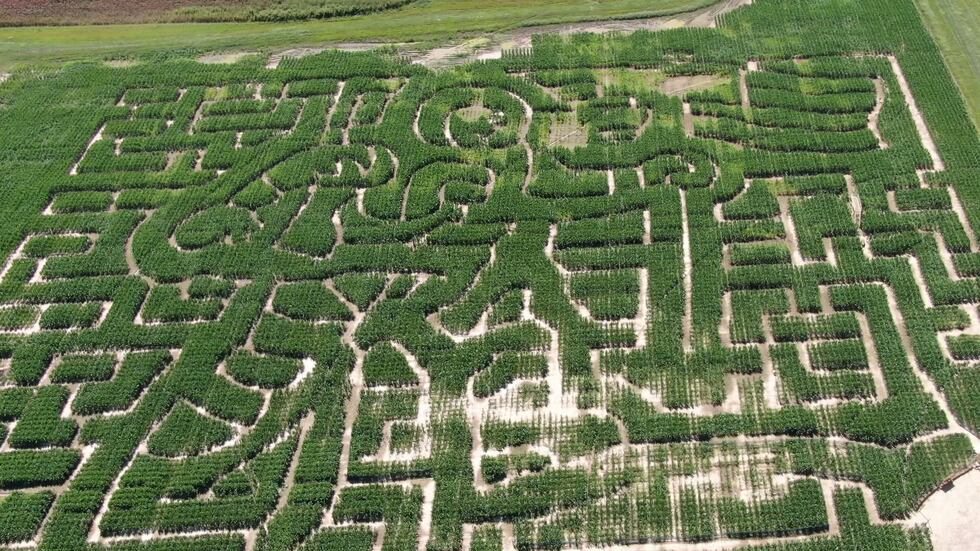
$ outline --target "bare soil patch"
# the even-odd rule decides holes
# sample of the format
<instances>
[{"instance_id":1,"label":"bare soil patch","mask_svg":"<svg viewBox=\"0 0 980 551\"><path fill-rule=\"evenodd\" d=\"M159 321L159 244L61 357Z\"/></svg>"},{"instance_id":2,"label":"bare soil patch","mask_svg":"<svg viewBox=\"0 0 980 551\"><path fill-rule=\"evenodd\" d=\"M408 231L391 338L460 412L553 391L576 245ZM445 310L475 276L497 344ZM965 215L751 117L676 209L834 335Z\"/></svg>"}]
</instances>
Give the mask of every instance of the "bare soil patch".
<instances>
[{"instance_id":1,"label":"bare soil patch","mask_svg":"<svg viewBox=\"0 0 980 551\"><path fill-rule=\"evenodd\" d=\"M235 63L245 58L256 54L256 52L230 52L228 53L222 53L210 54L198 57L197 62L205 64L230 64Z\"/></svg>"},{"instance_id":2,"label":"bare soil patch","mask_svg":"<svg viewBox=\"0 0 980 551\"><path fill-rule=\"evenodd\" d=\"M666 78L665 74L661 70L646 69L614 68L616 69L598 69L595 71L597 80L600 86L604 89L610 87L620 87L632 90L654 90L660 87Z\"/></svg>"},{"instance_id":3,"label":"bare soil patch","mask_svg":"<svg viewBox=\"0 0 980 551\"><path fill-rule=\"evenodd\" d=\"M573 148L587 145L588 132L587 128L579 123L576 119L574 115L562 113L557 115L552 121L549 134L549 147L560 147Z\"/></svg>"},{"instance_id":4,"label":"bare soil patch","mask_svg":"<svg viewBox=\"0 0 980 551\"><path fill-rule=\"evenodd\" d=\"M127 59L116 59L105 61L105 64L111 67L116 68L127 68L132 67L138 64L139 62L135 60Z\"/></svg>"},{"instance_id":5,"label":"bare soil patch","mask_svg":"<svg viewBox=\"0 0 980 551\"><path fill-rule=\"evenodd\" d=\"M467 40L462 43L435 48L426 52L413 54L414 62L430 67L443 67L468 62L486 55L502 56L502 51L498 52L492 48L492 39L487 37L478 37Z\"/></svg>"},{"instance_id":6,"label":"bare soil patch","mask_svg":"<svg viewBox=\"0 0 980 551\"><path fill-rule=\"evenodd\" d=\"M980 525L977 521L976 503L980 503L980 470L972 469L946 486L938 490L925 501L921 509L912 515L910 522L917 524L924 524L928 526L935 551L957 551L975 548L976 542L980 540Z\"/></svg>"},{"instance_id":7,"label":"bare soil patch","mask_svg":"<svg viewBox=\"0 0 980 551\"><path fill-rule=\"evenodd\" d=\"M712 75L695 75L691 76L686 76L672 77L668 78L661 83L660 88L665 94L673 96L681 96L689 92L706 90L728 82L728 78Z\"/></svg>"},{"instance_id":8,"label":"bare soil patch","mask_svg":"<svg viewBox=\"0 0 980 551\"><path fill-rule=\"evenodd\" d=\"M485 107L477 105L464 108L458 111L459 116L463 119L472 122L480 119L480 117L485 117L489 118L494 114L491 110Z\"/></svg>"}]
</instances>

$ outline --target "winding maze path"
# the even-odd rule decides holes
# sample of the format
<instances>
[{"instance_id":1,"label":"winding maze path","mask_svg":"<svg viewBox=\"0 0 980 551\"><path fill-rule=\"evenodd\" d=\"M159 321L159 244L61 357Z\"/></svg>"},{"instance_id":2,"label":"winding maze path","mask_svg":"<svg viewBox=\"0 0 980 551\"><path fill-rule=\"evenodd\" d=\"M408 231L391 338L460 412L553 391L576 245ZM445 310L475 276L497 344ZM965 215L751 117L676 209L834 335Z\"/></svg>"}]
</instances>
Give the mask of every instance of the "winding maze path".
<instances>
[{"instance_id":1,"label":"winding maze path","mask_svg":"<svg viewBox=\"0 0 980 551\"><path fill-rule=\"evenodd\" d=\"M46 90L74 126L64 155L29 174L47 174L40 212L12 225L22 228L0 273L0 543L18 549L600 550L722 549L772 544L788 549L917 549L929 536L906 520L937 487L971 468L979 450L976 363L980 358L980 252L959 158L947 160L943 129L925 118L936 97L907 73L904 58L843 43L811 55L730 55L713 43L720 30L690 30L628 37L552 38L494 61L439 72L368 53L329 52L305 58L209 67L179 60L118 70L93 64L18 86L0 126L25 113L17 99ZM725 17L729 29L766 14L763 2ZM569 117L588 135L576 149L563 146ZM600 78L589 67L609 66L596 44L609 49L620 68ZM575 69L548 64L564 54Z\"/></svg>"}]
</instances>

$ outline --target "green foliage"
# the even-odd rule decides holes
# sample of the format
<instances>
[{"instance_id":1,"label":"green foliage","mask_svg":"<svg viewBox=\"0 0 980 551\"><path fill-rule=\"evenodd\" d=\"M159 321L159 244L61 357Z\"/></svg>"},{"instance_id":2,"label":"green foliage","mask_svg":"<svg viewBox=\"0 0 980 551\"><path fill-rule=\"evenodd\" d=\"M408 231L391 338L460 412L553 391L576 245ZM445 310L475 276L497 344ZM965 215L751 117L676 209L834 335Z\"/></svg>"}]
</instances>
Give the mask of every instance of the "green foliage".
<instances>
[{"instance_id":1,"label":"green foliage","mask_svg":"<svg viewBox=\"0 0 980 551\"><path fill-rule=\"evenodd\" d=\"M0 500L0 543L13 543L28 540L37 532L54 500L54 495L49 492L29 493L15 492Z\"/></svg>"},{"instance_id":2,"label":"green foliage","mask_svg":"<svg viewBox=\"0 0 980 551\"><path fill-rule=\"evenodd\" d=\"M351 320L351 313L345 305L330 291L320 282L309 281L282 285L278 288L273 303L273 311L291 318L314 321L319 320Z\"/></svg>"},{"instance_id":3,"label":"green foliage","mask_svg":"<svg viewBox=\"0 0 980 551\"><path fill-rule=\"evenodd\" d=\"M263 356L251 354L244 352L238 352L226 360L226 368L228 372L234 379L242 384L250 386L258 386L264 388L281 388L293 381L301 369L300 362L296 360L272 356Z\"/></svg>"},{"instance_id":4,"label":"green foliage","mask_svg":"<svg viewBox=\"0 0 980 551\"><path fill-rule=\"evenodd\" d=\"M922 36L909 2L785 3L769 0L720 16L717 27L625 35L537 36L532 49L508 51L501 58L436 72L385 52L326 52L265 66L257 56L235 64L202 65L174 57L127 68L81 63L60 71L15 75L0 91L1 167L7 181L0 240L6 259L0 278L0 475L2 538L35 539L42 550L85 548L94 529L121 549L242 549L309 549L430 549L500 549L510 536L518 549L600 548L785 538L772 549L922 549L923 534L895 523L871 524L862 503L836 481L869 486L885 520L906 518L929 492L975 459L963 427L978 427L975 319L980 261L969 225L977 213L978 144L934 48ZM942 158L926 147L906 98L906 80ZM831 534L825 491L833 486L839 533Z\"/></svg>"},{"instance_id":5,"label":"green foliage","mask_svg":"<svg viewBox=\"0 0 980 551\"><path fill-rule=\"evenodd\" d=\"M158 429L153 432L148 442L148 448L151 453L167 457L186 455L195 455L227 440L232 437L232 429L225 423L205 416L183 403L179 403L175 408L165 419Z\"/></svg>"},{"instance_id":6,"label":"green foliage","mask_svg":"<svg viewBox=\"0 0 980 551\"><path fill-rule=\"evenodd\" d=\"M412 370L403 354L388 343L382 343L372 348L365 358L363 367L365 383L369 385L402 386L409 386L418 384L418 378Z\"/></svg>"},{"instance_id":7,"label":"green foliage","mask_svg":"<svg viewBox=\"0 0 980 551\"><path fill-rule=\"evenodd\" d=\"M345 274L334 279L334 284L339 291L350 301L356 305L359 309L366 309L369 304L380 294L384 287L386 282L384 276L376 275Z\"/></svg>"},{"instance_id":8,"label":"green foliage","mask_svg":"<svg viewBox=\"0 0 980 551\"><path fill-rule=\"evenodd\" d=\"M88 381L97 381L110 379L113 374L116 361L112 355L101 355L95 356L83 355L64 356L51 375L51 381L55 383L76 383Z\"/></svg>"}]
</instances>

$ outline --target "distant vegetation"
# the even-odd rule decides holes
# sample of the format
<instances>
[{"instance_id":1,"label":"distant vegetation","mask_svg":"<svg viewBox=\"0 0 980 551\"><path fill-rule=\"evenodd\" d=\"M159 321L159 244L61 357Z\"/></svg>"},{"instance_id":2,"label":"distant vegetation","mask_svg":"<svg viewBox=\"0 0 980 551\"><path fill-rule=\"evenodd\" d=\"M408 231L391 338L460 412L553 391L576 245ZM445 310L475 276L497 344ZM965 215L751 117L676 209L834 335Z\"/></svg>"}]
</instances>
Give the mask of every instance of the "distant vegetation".
<instances>
[{"instance_id":1,"label":"distant vegetation","mask_svg":"<svg viewBox=\"0 0 980 551\"><path fill-rule=\"evenodd\" d=\"M80 25L72 27L58 26L7 28L0 43L0 71L9 71L19 66L105 58L131 57L179 49L186 51L249 51L282 49L342 42L398 42L443 41L463 33L484 33L530 26L669 15L696 10L714 4L716 0L611 0L587 3L576 0L432 0L416 1L399 8L356 16L272 22L260 21L237 21L213 23L179 23L132 25L81 25L93 21L94 5L100 4L104 22L123 22L109 0L80 0L63 6L58 16ZM29 9L37 22L42 11L55 12L51 7L45 8L53 0L41 0L26 7L31 0L0 0L0 27L8 16L3 14L20 12L23 17ZM216 0L131 0L125 11L135 14L146 13L146 4L187 5L223 5ZM244 11L246 6L269 5L273 0L221 0L226 7L237 1L238 9ZM339 6L340 0L281 0L294 5L332 2ZM371 0L379 6L382 0Z\"/></svg>"},{"instance_id":2,"label":"distant vegetation","mask_svg":"<svg viewBox=\"0 0 980 551\"><path fill-rule=\"evenodd\" d=\"M40 0L33 2L18 0L0 0L0 26L61 25L128 23L173 22L266 21L280 21L310 19L320 19L363 14L401 7L416 0L134 0L127 2L126 9L121 9L118 2L111 0Z\"/></svg>"}]
</instances>

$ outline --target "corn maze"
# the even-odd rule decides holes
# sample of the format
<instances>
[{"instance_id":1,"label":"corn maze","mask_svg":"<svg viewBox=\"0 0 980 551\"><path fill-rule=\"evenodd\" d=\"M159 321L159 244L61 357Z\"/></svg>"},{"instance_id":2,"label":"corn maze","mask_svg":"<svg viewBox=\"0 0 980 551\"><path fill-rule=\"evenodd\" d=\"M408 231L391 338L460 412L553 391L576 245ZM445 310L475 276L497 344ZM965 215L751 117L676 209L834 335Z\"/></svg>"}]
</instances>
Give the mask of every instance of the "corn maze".
<instances>
[{"instance_id":1,"label":"corn maze","mask_svg":"<svg viewBox=\"0 0 980 551\"><path fill-rule=\"evenodd\" d=\"M4 548L55 550L464 550L929 549L928 530L905 521L931 492L975 463L980 425L980 190L980 144L953 83L910 1L798 2L759 0L722 18L717 28L611 35L537 36L532 50L506 51L503 58L436 72L389 54L330 52L267 66L264 58L211 66L173 57L121 69L93 63L13 76L0 90L2 204L0 302L0 542Z\"/></svg>"}]
</instances>

